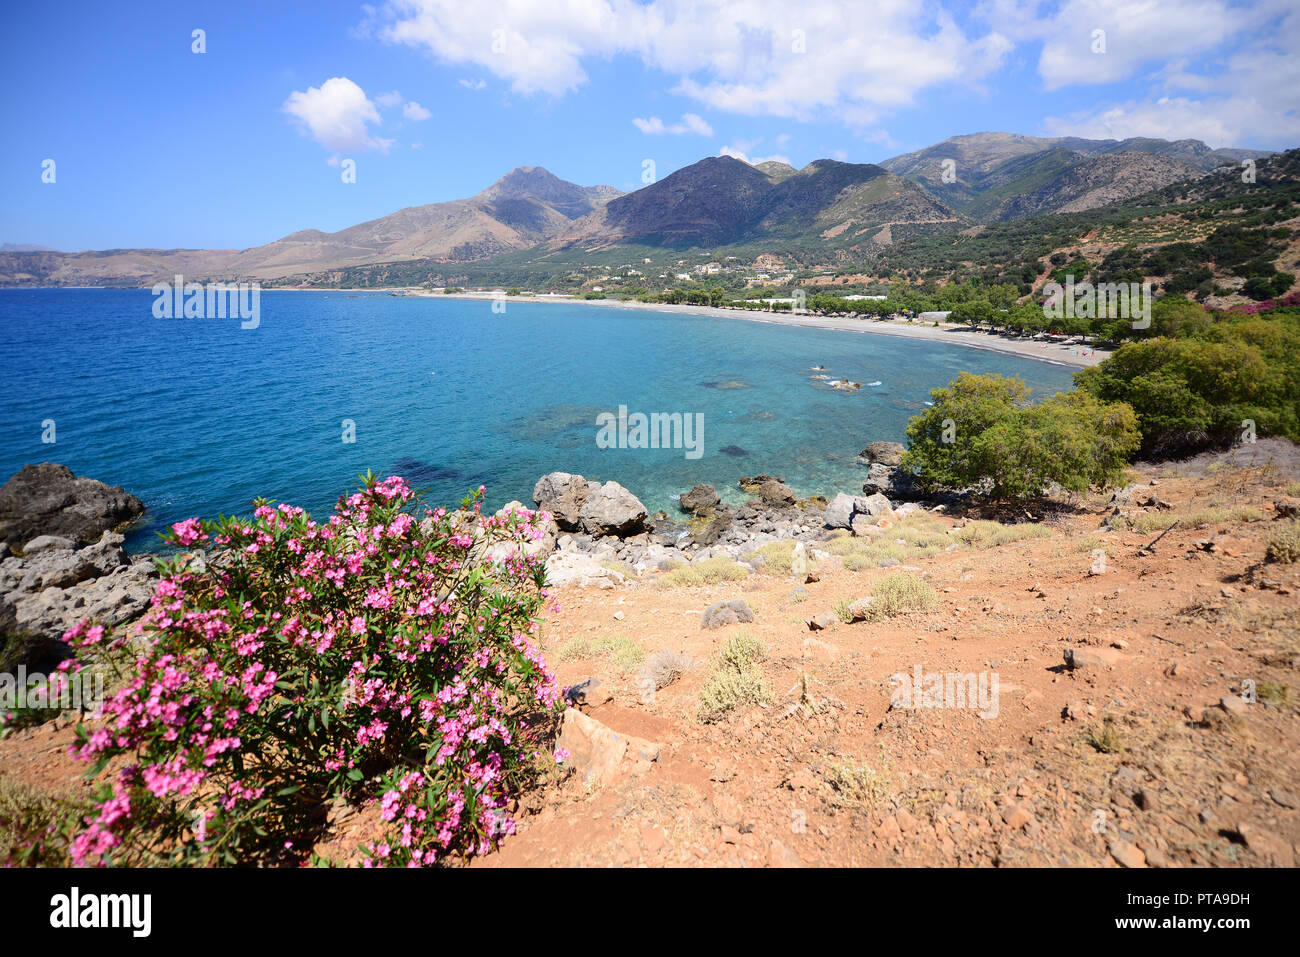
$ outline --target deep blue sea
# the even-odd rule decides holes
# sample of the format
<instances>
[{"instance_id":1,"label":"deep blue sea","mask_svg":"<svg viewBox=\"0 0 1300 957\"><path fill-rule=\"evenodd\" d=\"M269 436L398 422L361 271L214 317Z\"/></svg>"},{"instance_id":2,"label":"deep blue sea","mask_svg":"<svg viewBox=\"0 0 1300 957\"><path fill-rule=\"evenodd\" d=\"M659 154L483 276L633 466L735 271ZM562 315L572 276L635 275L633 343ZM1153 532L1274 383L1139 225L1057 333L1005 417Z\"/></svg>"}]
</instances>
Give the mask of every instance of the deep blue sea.
<instances>
[{"instance_id":1,"label":"deep blue sea","mask_svg":"<svg viewBox=\"0 0 1300 957\"><path fill-rule=\"evenodd\" d=\"M258 328L242 329L237 319L158 319L149 290L0 290L5 389L0 394L0 482L27 463L53 461L137 494L150 510L127 544L138 549L156 545L155 531L185 517L243 512L257 495L294 503L322 517L365 470L406 476L438 503L452 504L482 483L493 509L514 498L530 504L536 478L555 469L621 482L653 509L673 509L672 495L704 481L738 502L737 478L764 472L784 477L800 495L859 490L863 471L855 456L870 440L903 440L907 420L924 409L929 393L965 370L1021 376L1040 398L1071 387L1070 369L961 347L884 336L585 305L510 303L502 315L483 302L364 293L262 292ZM598 448L596 415L623 406L630 412L702 413L703 457L689 461L682 450ZM882 384L840 393L809 377L818 364L831 376ZM55 422L55 443L42 444L43 421ZM355 443L342 442L344 419L355 421Z\"/></svg>"}]
</instances>

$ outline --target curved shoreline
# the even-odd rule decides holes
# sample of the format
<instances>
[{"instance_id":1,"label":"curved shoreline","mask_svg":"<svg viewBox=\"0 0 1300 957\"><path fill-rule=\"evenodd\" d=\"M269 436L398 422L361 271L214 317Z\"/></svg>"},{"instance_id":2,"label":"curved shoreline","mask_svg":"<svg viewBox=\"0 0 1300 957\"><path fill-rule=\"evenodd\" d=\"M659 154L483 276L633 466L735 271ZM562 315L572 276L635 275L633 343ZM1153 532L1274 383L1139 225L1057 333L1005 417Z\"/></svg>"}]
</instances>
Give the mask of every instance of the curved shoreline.
<instances>
[{"instance_id":1,"label":"curved shoreline","mask_svg":"<svg viewBox=\"0 0 1300 957\"><path fill-rule=\"evenodd\" d=\"M1096 365L1113 353L1109 350L1079 347L1065 343L1005 339L993 333L974 332L963 326L948 324L937 327L896 320L850 319L704 306L602 299L582 299L564 296L515 296L495 297L487 293L433 293L423 290L403 290L404 294L420 298L442 298L529 304L573 304L622 309L635 309L835 330L847 332L885 335L953 345L1075 368L1083 368Z\"/></svg>"}]
</instances>

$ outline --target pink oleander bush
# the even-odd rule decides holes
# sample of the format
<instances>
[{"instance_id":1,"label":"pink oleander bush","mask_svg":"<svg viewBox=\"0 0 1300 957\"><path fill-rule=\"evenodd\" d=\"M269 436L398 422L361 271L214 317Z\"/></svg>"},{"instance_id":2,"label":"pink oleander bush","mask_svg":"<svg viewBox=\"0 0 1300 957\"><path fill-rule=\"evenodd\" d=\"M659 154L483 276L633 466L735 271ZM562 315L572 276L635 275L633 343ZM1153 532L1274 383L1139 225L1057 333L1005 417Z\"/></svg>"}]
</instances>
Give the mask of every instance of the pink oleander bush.
<instances>
[{"instance_id":1,"label":"pink oleander bush","mask_svg":"<svg viewBox=\"0 0 1300 957\"><path fill-rule=\"evenodd\" d=\"M305 864L332 802L377 803L386 834L366 847L368 864L417 866L490 850L515 827L506 807L521 785L564 756L545 750L562 700L534 640L546 594L543 564L521 547L541 535L547 515L523 510L500 517L480 514L482 488L456 512L424 509L402 478L366 478L363 489L341 500L327 522L318 524L299 508L259 501L251 519L189 520L173 525L168 541L193 551L168 562L137 637L111 639L100 627L81 623L65 636L86 662L107 651L134 650L136 661L123 686L106 700L102 720L79 725L74 754L97 763L91 773L106 778L70 849L77 864Z\"/></svg>"}]
</instances>

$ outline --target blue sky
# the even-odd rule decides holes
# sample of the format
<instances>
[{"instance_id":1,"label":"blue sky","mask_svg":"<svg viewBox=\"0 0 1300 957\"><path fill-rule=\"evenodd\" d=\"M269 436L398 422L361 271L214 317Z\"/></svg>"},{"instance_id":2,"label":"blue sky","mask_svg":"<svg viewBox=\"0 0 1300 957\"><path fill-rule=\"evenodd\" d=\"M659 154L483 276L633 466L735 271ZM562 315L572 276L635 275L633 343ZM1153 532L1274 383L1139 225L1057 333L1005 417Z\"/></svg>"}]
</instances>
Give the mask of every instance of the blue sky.
<instances>
[{"instance_id":1,"label":"blue sky","mask_svg":"<svg viewBox=\"0 0 1300 957\"><path fill-rule=\"evenodd\" d=\"M777 156L799 167L820 156L870 163L959 134L995 130L1040 135L1195 137L1215 145L1282 149L1300 144L1300 6L1292 0L983 0L979 2L723 0L404 0L370 5L338 1L52 3L8 4L0 33L0 68L8 94L0 104L0 242L33 243L68 250L134 247L240 248L262 244L302 228L336 230L407 206L471 196L517 165L540 165L573 182L636 188L648 158L660 178L707 155L728 152L755 161ZM42 163L54 159L55 183L42 183ZM193 30L203 29L206 53L193 53ZM346 159L356 162L356 182L341 181Z\"/></svg>"}]
</instances>

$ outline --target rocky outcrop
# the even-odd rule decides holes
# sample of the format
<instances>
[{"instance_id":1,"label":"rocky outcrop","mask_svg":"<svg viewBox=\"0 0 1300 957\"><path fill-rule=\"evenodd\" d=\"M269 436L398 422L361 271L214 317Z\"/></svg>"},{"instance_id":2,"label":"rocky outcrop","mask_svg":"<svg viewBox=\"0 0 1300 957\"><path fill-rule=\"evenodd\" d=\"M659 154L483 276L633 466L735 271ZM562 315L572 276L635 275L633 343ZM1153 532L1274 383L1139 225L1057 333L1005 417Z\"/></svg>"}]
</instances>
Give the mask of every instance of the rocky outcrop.
<instances>
[{"instance_id":1,"label":"rocky outcrop","mask_svg":"<svg viewBox=\"0 0 1300 957\"><path fill-rule=\"evenodd\" d=\"M916 500L922 496L912 473L899 466L890 466L877 462L869 467L867 478L862 487L863 493L867 495L881 494L892 500Z\"/></svg>"},{"instance_id":2,"label":"rocky outcrop","mask_svg":"<svg viewBox=\"0 0 1300 957\"><path fill-rule=\"evenodd\" d=\"M580 475L553 471L539 479L534 488L533 498L538 507L551 513L559 530L574 532L581 531L588 534L626 536L644 531L648 510L632 493L616 482L590 482Z\"/></svg>"},{"instance_id":3,"label":"rocky outcrop","mask_svg":"<svg viewBox=\"0 0 1300 957\"><path fill-rule=\"evenodd\" d=\"M832 501L825 512L825 523L828 528L853 529L860 518L876 517L890 513L894 508L887 497L879 493L862 496L851 496L840 492Z\"/></svg>"},{"instance_id":4,"label":"rocky outcrop","mask_svg":"<svg viewBox=\"0 0 1300 957\"><path fill-rule=\"evenodd\" d=\"M628 773L644 773L659 756L662 747L657 743L617 732L591 717L573 708L568 708L565 712L557 744L558 748L568 752L567 762L587 787L594 788L611 782Z\"/></svg>"},{"instance_id":5,"label":"rocky outcrop","mask_svg":"<svg viewBox=\"0 0 1300 957\"><path fill-rule=\"evenodd\" d=\"M698 484L688 491L680 496L679 503L681 508L685 511L698 514L702 511L714 508L720 504L721 500L714 486L707 484Z\"/></svg>"},{"instance_id":6,"label":"rocky outcrop","mask_svg":"<svg viewBox=\"0 0 1300 957\"><path fill-rule=\"evenodd\" d=\"M591 487L598 483L588 483L583 476L561 472L553 472L541 477L534 487L533 498L538 507L551 513L559 529L576 532L579 528L579 514L588 496Z\"/></svg>"},{"instance_id":7,"label":"rocky outcrop","mask_svg":"<svg viewBox=\"0 0 1300 957\"><path fill-rule=\"evenodd\" d=\"M885 441L871 442L860 454L858 459L864 464L870 465L877 463L887 466L896 466L900 464L906 448L900 443Z\"/></svg>"},{"instance_id":8,"label":"rocky outcrop","mask_svg":"<svg viewBox=\"0 0 1300 957\"><path fill-rule=\"evenodd\" d=\"M797 497L791 488L782 481L771 479L762 483L758 488L758 494L764 505L777 508L786 508L794 506L797 502Z\"/></svg>"},{"instance_id":9,"label":"rocky outcrop","mask_svg":"<svg viewBox=\"0 0 1300 957\"><path fill-rule=\"evenodd\" d=\"M93 619L109 627L132 621L147 610L157 575L150 557L129 558L122 547L123 535L105 530L94 544L77 548L72 539L55 536L41 536L34 540L35 548L22 557L11 555L0 562L0 635L26 635L28 660L60 656L55 651L63 633L79 621ZM47 665L48 661L24 660L14 664Z\"/></svg>"},{"instance_id":10,"label":"rocky outcrop","mask_svg":"<svg viewBox=\"0 0 1300 957\"><path fill-rule=\"evenodd\" d=\"M636 534L644 530L648 511L638 498L617 482L609 481L590 490L579 512L579 523L583 531L595 535L611 535L623 537Z\"/></svg>"},{"instance_id":11,"label":"rocky outcrop","mask_svg":"<svg viewBox=\"0 0 1300 957\"><path fill-rule=\"evenodd\" d=\"M20 555L30 541L51 536L68 539L81 544L95 543L106 530L115 530L141 516L145 509L141 501L121 488L88 478L75 476L66 466L50 463L26 466L12 477L0 490L0 540ZM52 548L53 544L46 542L39 547Z\"/></svg>"},{"instance_id":12,"label":"rocky outcrop","mask_svg":"<svg viewBox=\"0 0 1300 957\"><path fill-rule=\"evenodd\" d=\"M773 476L761 472L759 475L751 477L741 477L738 482L741 489L752 494L758 494L759 490L766 482L772 482L783 483L785 479Z\"/></svg>"}]
</instances>

